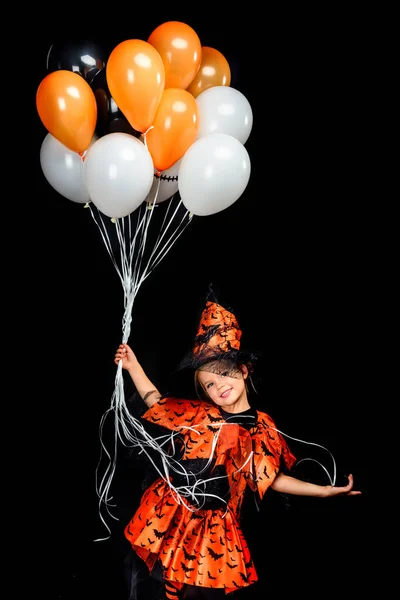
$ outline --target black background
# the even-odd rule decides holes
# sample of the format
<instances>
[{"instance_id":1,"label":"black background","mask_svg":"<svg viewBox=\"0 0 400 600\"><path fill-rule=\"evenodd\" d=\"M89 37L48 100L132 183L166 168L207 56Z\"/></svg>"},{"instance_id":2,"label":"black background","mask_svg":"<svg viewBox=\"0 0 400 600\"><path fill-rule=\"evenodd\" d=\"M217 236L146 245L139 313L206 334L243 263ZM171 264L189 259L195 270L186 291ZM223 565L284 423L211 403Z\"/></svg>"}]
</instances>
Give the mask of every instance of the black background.
<instances>
[{"instance_id":1,"label":"black background","mask_svg":"<svg viewBox=\"0 0 400 600\"><path fill-rule=\"evenodd\" d=\"M59 195L46 181L39 163L40 146L47 133L36 111L35 93L46 72L46 56L51 45L65 39L91 39L109 51L125 38L147 39L156 26L168 20L180 20L194 27L203 45L221 50L232 70L231 85L247 96L253 111L253 129L246 143L252 170L249 184L241 197L228 209L208 217L196 217L166 257L141 286L132 311L131 343L150 377L160 386L190 346L210 282L214 282L223 302L233 308L244 331L243 344L264 353L257 407L271 414L287 434L326 447L335 457L339 485L351 471L362 497L327 499L294 499L288 511L274 498L264 502L260 513L249 507L245 527L259 572L260 583L245 592L234 593L239 598L264 598L268 592L299 592L317 596L322 589L358 593L367 585L366 564L370 556L367 533L372 528L369 501L367 423L365 404L369 402L371 382L370 354L372 291L369 283L370 251L362 198L367 176L362 158L364 141L362 80L363 58L355 37L356 23L336 14L268 14L260 18L257 13L214 15L203 10L149 10L146 16L133 9L116 14L111 6L110 15L69 17L32 32L29 78L34 191L25 207L28 235L26 279L31 293L24 309L27 314L26 341L33 370L28 386L41 401L35 403L34 417L35 477L35 538L44 550L39 577L42 597L60 599L123 600L120 568L126 548L122 529L137 507L141 474L122 464L115 477L116 520L109 541L92 541L107 534L99 517L94 475L100 454L99 422L110 403L115 378L114 352L122 337L123 289L89 211ZM304 477L326 484L323 473L310 466ZM332 471L328 453L324 464Z\"/></svg>"}]
</instances>

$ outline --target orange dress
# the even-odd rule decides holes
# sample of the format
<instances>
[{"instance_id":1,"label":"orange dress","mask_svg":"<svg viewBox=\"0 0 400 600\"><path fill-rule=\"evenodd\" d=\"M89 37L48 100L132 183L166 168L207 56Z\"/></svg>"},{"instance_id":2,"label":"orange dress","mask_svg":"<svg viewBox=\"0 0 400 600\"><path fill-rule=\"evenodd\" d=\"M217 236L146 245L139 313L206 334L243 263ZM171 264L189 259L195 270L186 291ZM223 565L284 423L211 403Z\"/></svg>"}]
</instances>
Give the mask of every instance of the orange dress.
<instances>
[{"instance_id":1,"label":"orange dress","mask_svg":"<svg viewBox=\"0 0 400 600\"><path fill-rule=\"evenodd\" d=\"M164 577L180 589L184 584L213 588L225 588L226 594L256 582L258 578L247 544L240 527L240 512L247 484L262 498L283 465L290 469L295 460L282 435L276 431L274 421L265 413L256 410L257 417L255 426L248 430L238 424L226 422L216 406L211 403L173 398L163 398L146 411L142 418L179 433L185 441L181 464L185 465L185 460L214 458L216 466L223 465L229 482L229 495L227 503L216 509L196 508L187 496L181 501L166 478L159 477L144 493L139 507L125 529L125 535L135 551L145 562L151 572L158 558L163 565Z\"/></svg>"}]
</instances>

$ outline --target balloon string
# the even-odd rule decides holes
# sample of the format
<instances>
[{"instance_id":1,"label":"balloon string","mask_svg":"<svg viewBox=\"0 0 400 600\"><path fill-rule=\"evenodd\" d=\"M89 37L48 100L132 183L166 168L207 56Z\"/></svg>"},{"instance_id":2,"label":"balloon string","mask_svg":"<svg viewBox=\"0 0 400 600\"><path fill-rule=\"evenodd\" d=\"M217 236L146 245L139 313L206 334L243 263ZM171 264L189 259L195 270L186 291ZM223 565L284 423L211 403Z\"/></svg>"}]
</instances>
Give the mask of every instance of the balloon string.
<instances>
[{"instance_id":1,"label":"balloon string","mask_svg":"<svg viewBox=\"0 0 400 600\"><path fill-rule=\"evenodd\" d=\"M146 131L142 133L144 143L146 146L147 147L146 137L149 131L154 128L154 125L150 125Z\"/></svg>"},{"instance_id":2,"label":"balloon string","mask_svg":"<svg viewBox=\"0 0 400 600\"><path fill-rule=\"evenodd\" d=\"M91 203L84 205L90 209L91 215L100 232L103 242L121 282L124 294L124 311L122 321L122 343L126 343L130 336L133 304L141 285L153 270L167 254L189 223L193 215L186 211L179 221L178 213L182 203L177 201L177 206L173 209L174 197L171 199L148 260L144 263L145 251L148 245L150 228L152 220L156 197L152 204L144 203L135 211L125 217L110 220L112 228L106 223L101 212ZM121 362L119 363L115 379L115 385L110 407L104 414L101 420L99 432L101 447L99 462L96 471L96 490L99 500L99 510L100 518L110 537L111 531L107 523L107 515L114 519L118 520L111 512L111 487L116 468L118 440L125 444L143 444L143 438L148 446L153 443L152 438L141 432L140 441L131 432L142 425L131 416L125 403ZM109 414L114 413L114 436L112 448L108 450L103 440L104 423ZM170 466L167 458L163 455L163 471L159 474L169 481ZM172 490L178 502L183 502L180 487ZM201 498L203 493L198 490L186 491L192 497ZM106 462L102 477L98 477L104 461ZM156 445L157 452L162 453L162 445ZM115 235L114 245L110 237L110 232ZM115 241L117 242L119 253L115 254ZM105 536L94 541L107 540ZM103 515L104 508L107 514Z\"/></svg>"},{"instance_id":3,"label":"balloon string","mask_svg":"<svg viewBox=\"0 0 400 600\"><path fill-rule=\"evenodd\" d=\"M304 440L291 436L278 429L270 427L285 437L294 441L299 442L320 448L324 450L328 453L331 458L333 465L333 471L332 476L329 472L325 466L317 460L311 457L303 458L297 461L297 465L305 461L311 461L317 463L325 472L328 478L329 482L331 486L335 486L336 482L336 475L337 473L336 462L332 453L325 447L321 445L314 442L308 442Z\"/></svg>"}]
</instances>

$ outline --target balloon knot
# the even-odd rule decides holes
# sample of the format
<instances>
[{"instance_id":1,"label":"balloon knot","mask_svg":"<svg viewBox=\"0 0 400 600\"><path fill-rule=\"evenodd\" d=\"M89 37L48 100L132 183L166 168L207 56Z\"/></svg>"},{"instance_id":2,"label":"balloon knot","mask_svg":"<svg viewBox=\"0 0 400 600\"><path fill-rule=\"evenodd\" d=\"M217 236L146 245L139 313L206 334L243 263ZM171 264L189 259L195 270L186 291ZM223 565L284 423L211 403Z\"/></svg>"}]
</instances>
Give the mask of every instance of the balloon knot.
<instances>
[{"instance_id":1,"label":"balloon knot","mask_svg":"<svg viewBox=\"0 0 400 600\"><path fill-rule=\"evenodd\" d=\"M117 224L117 220L114 216L112 219L111 217L111 222L115 224L116 222Z\"/></svg>"}]
</instances>

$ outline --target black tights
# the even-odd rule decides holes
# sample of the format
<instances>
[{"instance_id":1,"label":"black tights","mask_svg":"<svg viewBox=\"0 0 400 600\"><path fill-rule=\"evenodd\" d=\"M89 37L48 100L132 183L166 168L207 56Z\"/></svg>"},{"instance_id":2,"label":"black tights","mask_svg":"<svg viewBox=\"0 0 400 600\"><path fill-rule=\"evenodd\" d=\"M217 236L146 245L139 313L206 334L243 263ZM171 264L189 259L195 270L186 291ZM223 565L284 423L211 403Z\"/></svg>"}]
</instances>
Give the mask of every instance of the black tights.
<instances>
[{"instance_id":1,"label":"black tights","mask_svg":"<svg viewBox=\"0 0 400 600\"><path fill-rule=\"evenodd\" d=\"M220 600L225 598L225 590L222 588L209 588L193 586L189 585L185 585L182 591L182 600Z\"/></svg>"}]
</instances>

